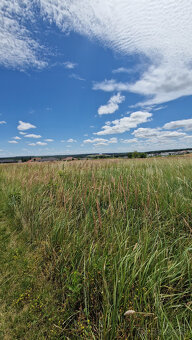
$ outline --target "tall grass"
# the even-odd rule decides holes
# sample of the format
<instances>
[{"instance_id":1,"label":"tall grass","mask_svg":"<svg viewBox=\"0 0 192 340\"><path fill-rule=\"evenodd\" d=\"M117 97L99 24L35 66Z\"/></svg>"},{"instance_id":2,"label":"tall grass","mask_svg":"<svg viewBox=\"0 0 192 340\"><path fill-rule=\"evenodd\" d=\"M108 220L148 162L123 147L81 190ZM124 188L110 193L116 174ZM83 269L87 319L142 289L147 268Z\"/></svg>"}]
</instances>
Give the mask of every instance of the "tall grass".
<instances>
[{"instance_id":1,"label":"tall grass","mask_svg":"<svg viewBox=\"0 0 192 340\"><path fill-rule=\"evenodd\" d=\"M137 160L77 161L65 163L3 165L0 169L1 204L3 213L3 221L11 227L10 238L16 235L24 256L17 261L27 261L27 269L21 271L28 279L23 286L18 281L14 285L9 281L9 289L13 291L9 299L9 307L13 310L15 315L9 323L18 338L22 338L22 334L27 334L28 339L164 339L192 339L192 298L191 294L192 272L192 159L182 157L180 158ZM127 310L135 310L135 314L123 315ZM33 308L35 300L37 305Z\"/></svg>"}]
</instances>

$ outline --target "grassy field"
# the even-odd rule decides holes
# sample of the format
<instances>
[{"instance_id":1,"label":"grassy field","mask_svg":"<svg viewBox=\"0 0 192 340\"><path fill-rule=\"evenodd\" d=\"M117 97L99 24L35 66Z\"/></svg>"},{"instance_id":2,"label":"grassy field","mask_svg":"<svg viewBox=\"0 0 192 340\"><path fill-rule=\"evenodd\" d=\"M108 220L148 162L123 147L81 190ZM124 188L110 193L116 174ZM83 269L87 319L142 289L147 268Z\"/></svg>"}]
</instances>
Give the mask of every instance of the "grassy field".
<instances>
[{"instance_id":1,"label":"grassy field","mask_svg":"<svg viewBox=\"0 0 192 340\"><path fill-rule=\"evenodd\" d=\"M129 339L180 339L190 340L192 336L192 204L192 159L183 157L177 158L172 157L167 159L79 161L61 163L2 165L0 169L0 318L0 339ZM124 315L127 310L134 310L135 313Z\"/></svg>"}]
</instances>

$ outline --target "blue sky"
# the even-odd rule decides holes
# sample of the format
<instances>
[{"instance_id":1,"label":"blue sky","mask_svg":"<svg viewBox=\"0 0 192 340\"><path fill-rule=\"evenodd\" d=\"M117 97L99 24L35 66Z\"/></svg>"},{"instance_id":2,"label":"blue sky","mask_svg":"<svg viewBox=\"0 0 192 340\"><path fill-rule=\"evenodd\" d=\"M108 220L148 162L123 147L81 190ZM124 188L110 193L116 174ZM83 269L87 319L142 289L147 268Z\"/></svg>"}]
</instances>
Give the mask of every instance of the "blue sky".
<instances>
[{"instance_id":1,"label":"blue sky","mask_svg":"<svg viewBox=\"0 0 192 340\"><path fill-rule=\"evenodd\" d=\"M187 0L172 1L140 0L58 0L16 0L12 2L1 0L0 7L0 156L68 154L79 153L145 151L171 148L185 148L192 147L192 39L192 4Z\"/></svg>"}]
</instances>

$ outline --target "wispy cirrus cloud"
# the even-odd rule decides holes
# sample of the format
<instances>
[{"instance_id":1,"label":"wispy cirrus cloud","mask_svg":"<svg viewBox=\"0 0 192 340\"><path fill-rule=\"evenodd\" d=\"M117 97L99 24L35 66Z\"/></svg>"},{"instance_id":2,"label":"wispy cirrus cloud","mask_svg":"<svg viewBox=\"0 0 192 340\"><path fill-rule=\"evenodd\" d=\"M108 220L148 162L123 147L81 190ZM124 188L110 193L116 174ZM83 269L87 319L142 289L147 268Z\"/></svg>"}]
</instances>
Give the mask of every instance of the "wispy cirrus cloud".
<instances>
[{"instance_id":1,"label":"wispy cirrus cloud","mask_svg":"<svg viewBox=\"0 0 192 340\"><path fill-rule=\"evenodd\" d=\"M35 17L35 6L37 3L36 1L24 0L15 0L14 2L5 0L1 0L0 5L0 63L3 67L25 69L23 68L34 66L32 67L41 68L45 67L47 63L41 59L40 52L44 49L33 36L32 32L29 28L29 23L34 21Z\"/></svg>"},{"instance_id":2,"label":"wispy cirrus cloud","mask_svg":"<svg viewBox=\"0 0 192 340\"><path fill-rule=\"evenodd\" d=\"M113 75L114 74L125 73L131 73L134 71L128 68L123 67L119 67L119 68L112 70Z\"/></svg>"},{"instance_id":3,"label":"wispy cirrus cloud","mask_svg":"<svg viewBox=\"0 0 192 340\"><path fill-rule=\"evenodd\" d=\"M190 0L169 1L149 0L143 1L137 0L133 1L121 0L99 0L95 1L83 0L17 0L11 1L1 0L0 5L0 66L23 69L29 67L44 68L47 64L42 55L44 50L36 35L33 25L36 21L43 19L47 25L54 22L61 31L66 32L73 31L92 39L98 40L104 45L124 55L142 55L148 62L148 68L143 68L143 72L138 76L136 81L119 82L114 79L101 81L94 84L93 88L108 91L127 91L141 95L143 99L138 104L142 106L161 104L185 96L192 95L192 71L191 67L192 57L192 41L191 37L192 27L191 13L192 9L192 4ZM70 71L76 67L76 63L68 61L63 64ZM121 67L113 71L114 74L122 73L128 73L129 69Z\"/></svg>"},{"instance_id":4,"label":"wispy cirrus cloud","mask_svg":"<svg viewBox=\"0 0 192 340\"><path fill-rule=\"evenodd\" d=\"M169 1L149 0L143 1L137 0L133 1L121 0L99 0L95 1L83 0L79 1L73 0L17 0L13 1L1 0L0 7L0 64L6 67L18 68L33 67L42 68L47 65L41 56L42 48L31 28L36 19L42 19L46 22L55 23L62 32L74 31L91 39L99 40L104 45L124 55L143 55L148 61L148 69L145 68L136 81L118 82L113 79L93 84L95 89L102 89L106 91L129 91L141 95L144 99L138 105L154 105L174 100L183 96L192 95L192 72L191 68L192 56L192 41L191 37L192 27L191 13L192 9L192 4L189 0ZM74 69L75 63L68 61L63 65L70 70ZM125 67L114 70L114 74L129 72Z\"/></svg>"},{"instance_id":5,"label":"wispy cirrus cloud","mask_svg":"<svg viewBox=\"0 0 192 340\"><path fill-rule=\"evenodd\" d=\"M77 74L75 73L73 73L69 75L69 79L70 78L81 81L85 81L85 79Z\"/></svg>"},{"instance_id":6,"label":"wispy cirrus cloud","mask_svg":"<svg viewBox=\"0 0 192 340\"><path fill-rule=\"evenodd\" d=\"M70 30L77 32L86 36L100 40L103 44L125 55L136 54L145 56L148 60L149 66L147 70L134 82L120 83L114 88L113 82L107 84L103 84L105 90L112 91L129 91L144 96L145 100L139 105L159 104L192 94L192 73L191 69L192 53L192 42L191 38L192 26L191 16L192 8L192 4L189 0L176 1L165 1L151 0L141 1L113 0L113 4L108 0L100 0L96 1L82 0L81 2L74 0L41 0L41 7L43 15L51 21L55 21L56 25L63 31Z\"/></svg>"},{"instance_id":7,"label":"wispy cirrus cloud","mask_svg":"<svg viewBox=\"0 0 192 340\"><path fill-rule=\"evenodd\" d=\"M63 63L63 64L66 69L70 69L70 70L75 68L76 66L77 68L77 63L72 62L68 61L66 62Z\"/></svg>"}]
</instances>

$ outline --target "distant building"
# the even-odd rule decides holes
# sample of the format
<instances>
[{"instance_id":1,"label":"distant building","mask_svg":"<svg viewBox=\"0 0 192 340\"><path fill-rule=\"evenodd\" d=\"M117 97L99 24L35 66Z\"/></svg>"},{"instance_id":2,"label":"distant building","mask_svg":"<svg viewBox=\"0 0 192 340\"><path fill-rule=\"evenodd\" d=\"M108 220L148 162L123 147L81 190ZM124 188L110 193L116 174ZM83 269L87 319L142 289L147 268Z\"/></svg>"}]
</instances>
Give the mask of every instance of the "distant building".
<instances>
[{"instance_id":1,"label":"distant building","mask_svg":"<svg viewBox=\"0 0 192 340\"><path fill-rule=\"evenodd\" d=\"M37 162L53 162L58 161L58 159L54 157L49 157L45 158L39 158L41 159Z\"/></svg>"},{"instance_id":2,"label":"distant building","mask_svg":"<svg viewBox=\"0 0 192 340\"><path fill-rule=\"evenodd\" d=\"M0 163L3 163L1 164L6 163L17 163L17 161L13 159L0 159Z\"/></svg>"},{"instance_id":3,"label":"distant building","mask_svg":"<svg viewBox=\"0 0 192 340\"><path fill-rule=\"evenodd\" d=\"M27 161L27 163L36 162L40 161L42 159L38 157L35 158L35 157Z\"/></svg>"}]
</instances>

